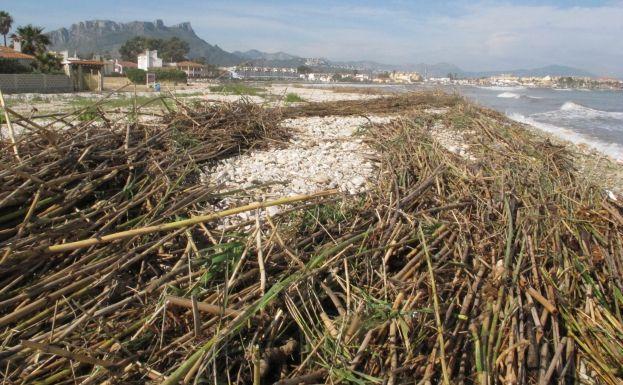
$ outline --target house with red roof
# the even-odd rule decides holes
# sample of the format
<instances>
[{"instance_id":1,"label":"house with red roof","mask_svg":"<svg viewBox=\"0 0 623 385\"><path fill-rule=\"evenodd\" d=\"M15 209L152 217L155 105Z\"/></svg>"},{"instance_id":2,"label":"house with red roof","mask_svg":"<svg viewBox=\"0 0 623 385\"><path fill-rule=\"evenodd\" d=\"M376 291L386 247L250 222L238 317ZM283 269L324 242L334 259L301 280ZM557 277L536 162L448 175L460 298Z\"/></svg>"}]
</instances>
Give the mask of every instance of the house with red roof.
<instances>
[{"instance_id":1,"label":"house with red roof","mask_svg":"<svg viewBox=\"0 0 623 385\"><path fill-rule=\"evenodd\" d=\"M21 52L19 43L14 43L16 49L5 46L0 46L0 59L5 59L16 60L20 64L28 66L35 61L35 57L31 55L27 54Z\"/></svg>"},{"instance_id":2,"label":"house with red roof","mask_svg":"<svg viewBox=\"0 0 623 385\"><path fill-rule=\"evenodd\" d=\"M177 69L182 71L186 73L188 79L195 78L204 78L208 76L209 72L207 66L202 64L189 61L180 61L182 62L172 63L169 65L177 68Z\"/></svg>"},{"instance_id":3,"label":"house with red roof","mask_svg":"<svg viewBox=\"0 0 623 385\"><path fill-rule=\"evenodd\" d=\"M114 61L113 68L113 72L116 73L123 75L124 74L126 69L131 68L138 68L138 64L134 62L126 61L115 59Z\"/></svg>"}]
</instances>

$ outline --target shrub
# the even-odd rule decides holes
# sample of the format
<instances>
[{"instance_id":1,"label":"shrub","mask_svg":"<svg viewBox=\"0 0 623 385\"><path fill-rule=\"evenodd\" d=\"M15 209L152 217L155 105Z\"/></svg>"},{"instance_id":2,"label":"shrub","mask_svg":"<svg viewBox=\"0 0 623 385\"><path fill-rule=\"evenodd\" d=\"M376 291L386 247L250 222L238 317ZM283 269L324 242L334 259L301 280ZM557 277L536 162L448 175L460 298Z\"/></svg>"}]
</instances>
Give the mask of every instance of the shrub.
<instances>
[{"instance_id":1,"label":"shrub","mask_svg":"<svg viewBox=\"0 0 623 385\"><path fill-rule=\"evenodd\" d=\"M215 92L227 94L242 95L249 95L253 96L258 95L266 90L263 88L255 87L242 83L227 83L222 85L214 86L209 87L211 92Z\"/></svg>"},{"instance_id":2,"label":"shrub","mask_svg":"<svg viewBox=\"0 0 623 385\"><path fill-rule=\"evenodd\" d=\"M0 73L7 74L11 74L28 73L33 72L33 68L29 66L24 65L20 63L14 59L8 59L0 58Z\"/></svg>"},{"instance_id":3,"label":"shrub","mask_svg":"<svg viewBox=\"0 0 623 385\"><path fill-rule=\"evenodd\" d=\"M136 84L145 84L146 82L146 71L145 71L141 69L133 68L129 68L125 70L126 77L133 83Z\"/></svg>"},{"instance_id":4,"label":"shrub","mask_svg":"<svg viewBox=\"0 0 623 385\"><path fill-rule=\"evenodd\" d=\"M180 70L174 69L157 69L149 72L155 73L156 77L156 82L166 81L179 82L186 82L187 78L186 73Z\"/></svg>"},{"instance_id":5,"label":"shrub","mask_svg":"<svg viewBox=\"0 0 623 385\"><path fill-rule=\"evenodd\" d=\"M288 93L285 97L285 102L288 103L304 102L305 100L295 93Z\"/></svg>"},{"instance_id":6,"label":"shrub","mask_svg":"<svg viewBox=\"0 0 623 385\"><path fill-rule=\"evenodd\" d=\"M78 116L78 120L82 122L96 120L99 116L97 109L93 107L89 107L83 112Z\"/></svg>"}]
</instances>

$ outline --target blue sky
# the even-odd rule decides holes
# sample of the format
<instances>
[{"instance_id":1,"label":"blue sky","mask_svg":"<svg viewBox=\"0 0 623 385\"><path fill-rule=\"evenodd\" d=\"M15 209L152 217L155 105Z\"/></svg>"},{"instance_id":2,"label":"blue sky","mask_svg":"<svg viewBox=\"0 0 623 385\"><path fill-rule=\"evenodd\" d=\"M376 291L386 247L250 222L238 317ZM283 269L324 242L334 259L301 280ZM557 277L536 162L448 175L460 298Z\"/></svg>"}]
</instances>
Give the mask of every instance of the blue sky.
<instances>
[{"instance_id":1,"label":"blue sky","mask_svg":"<svg viewBox=\"0 0 623 385\"><path fill-rule=\"evenodd\" d=\"M21 0L6 2L1 7L13 14L16 25L31 23L43 26L48 30L70 25L77 21L99 19L122 21L163 19L167 26L189 20L199 36L230 51L254 48L269 52L282 51L303 56L325 57L336 60L374 60L387 63L450 62L466 70L494 70L533 67L554 64L577 66L599 74L623 77L623 0L601 1L558 0L542 1L531 0L515 1L410 1L404 0L368 1L296 1L148 0L73 1L69 0Z\"/></svg>"}]
</instances>

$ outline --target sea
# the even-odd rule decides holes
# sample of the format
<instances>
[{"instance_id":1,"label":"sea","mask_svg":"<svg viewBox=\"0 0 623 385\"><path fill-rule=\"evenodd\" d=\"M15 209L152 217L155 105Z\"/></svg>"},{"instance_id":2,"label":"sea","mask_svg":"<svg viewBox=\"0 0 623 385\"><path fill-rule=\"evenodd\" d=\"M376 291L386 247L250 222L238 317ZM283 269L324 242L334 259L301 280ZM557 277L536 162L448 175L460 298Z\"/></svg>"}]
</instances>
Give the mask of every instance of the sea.
<instances>
[{"instance_id":1,"label":"sea","mask_svg":"<svg viewBox=\"0 0 623 385\"><path fill-rule=\"evenodd\" d=\"M599 90L582 90L516 87L499 87L453 86L445 89L460 93L476 103L499 111L516 121L528 124L566 140L591 147L619 161L623 161L623 91Z\"/></svg>"},{"instance_id":2,"label":"sea","mask_svg":"<svg viewBox=\"0 0 623 385\"><path fill-rule=\"evenodd\" d=\"M515 87L501 87L418 85L374 85L380 88L391 89L398 92L426 89L441 89L448 92L456 92L476 103L496 110L516 121L530 125L568 141L578 144L584 144L623 163L623 90L591 90Z\"/></svg>"}]
</instances>

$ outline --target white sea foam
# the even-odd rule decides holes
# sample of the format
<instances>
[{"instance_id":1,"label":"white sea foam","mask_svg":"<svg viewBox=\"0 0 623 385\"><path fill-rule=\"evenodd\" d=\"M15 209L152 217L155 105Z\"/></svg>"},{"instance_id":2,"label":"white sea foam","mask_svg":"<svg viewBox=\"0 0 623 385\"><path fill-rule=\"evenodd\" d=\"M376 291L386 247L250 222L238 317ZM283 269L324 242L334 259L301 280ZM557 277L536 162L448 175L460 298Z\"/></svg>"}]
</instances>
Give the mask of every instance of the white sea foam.
<instances>
[{"instance_id":1,"label":"white sea foam","mask_svg":"<svg viewBox=\"0 0 623 385\"><path fill-rule=\"evenodd\" d=\"M504 92L497 95L498 98L511 98L518 99L522 96L518 94L511 92Z\"/></svg>"},{"instance_id":2,"label":"white sea foam","mask_svg":"<svg viewBox=\"0 0 623 385\"><path fill-rule=\"evenodd\" d=\"M558 126L551 124L538 121L531 117L527 117L521 114L516 113L512 113L507 116L514 120L523 123L528 124L541 130L552 134L562 139L567 140L575 144L583 144L593 148L619 161L623 161L623 146L616 143L608 143L600 140L577 132L567 128Z\"/></svg>"},{"instance_id":3,"label":"white sea foam","mask_svg":"<svg viewBox=\"0 0 623 385\"><path fill-rule=\"evenodd\" d=\"M599 110L580 105L571 101L567 101L560 107L560 111L564 111L570 113L575 113L582 116L589 118L602 118L623 119L623 112L612 112Z\"/></svg>"},{"instance_id":4,"label":"white sea foam","mask_svg":"<svg viewBox=\"0 0 623 385\"><path fill-rule=\"evenodd\" d=\"M494 91L511 91L524 90L527 88L524 86L478 86L478 88Z\"/></svg>"}]
</instances>

